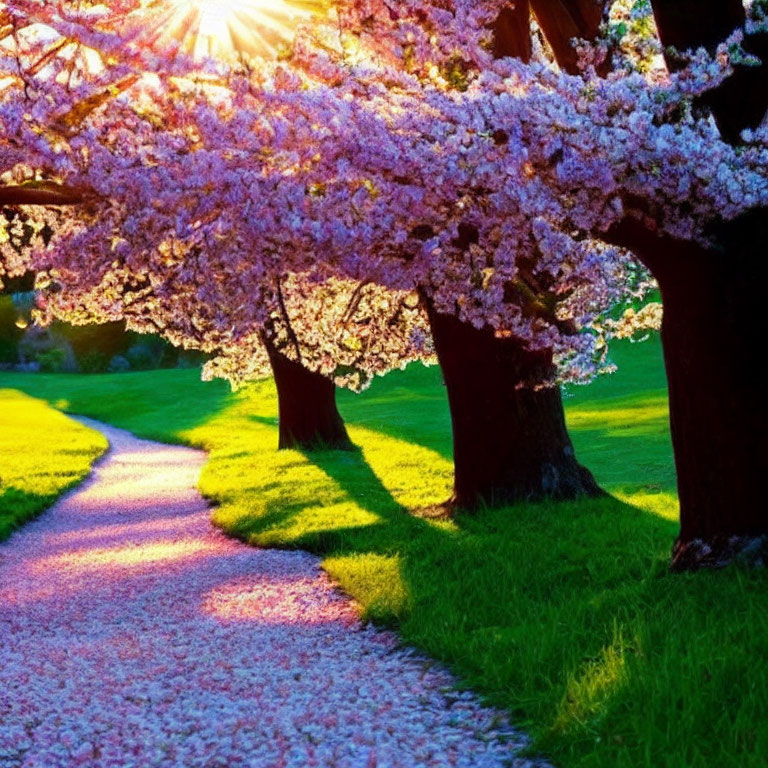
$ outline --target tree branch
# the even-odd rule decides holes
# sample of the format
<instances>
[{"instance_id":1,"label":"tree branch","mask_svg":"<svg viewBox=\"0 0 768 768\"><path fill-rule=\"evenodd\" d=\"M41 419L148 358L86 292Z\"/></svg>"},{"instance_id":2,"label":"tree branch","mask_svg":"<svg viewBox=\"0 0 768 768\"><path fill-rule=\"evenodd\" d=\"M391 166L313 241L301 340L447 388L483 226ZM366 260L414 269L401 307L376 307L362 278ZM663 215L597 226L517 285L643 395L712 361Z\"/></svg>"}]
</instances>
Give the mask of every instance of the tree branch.
<instances>
[{"instance_id":1,"label":"tree branch","mask_svg":"<svg viewBox=\"0 0 768 768\"><path fill-rule=\"evenodd\" d=\"M282 289L282 280L279 276L276 281L277 287L277 295L279 308L290 340L295 350L297 357L297 362L303 365L300 343L291 323L287 310Z\"/></svg>"},{"instance_id":2,"label":"tree branch","mask_svg":"<svg viewBox=\"0 0 768 768\"><path fill-rule=\"evenodd\" d=\"M52 206L64 206L81 204L94 197L94 193L90 190L47 182L31 182L17 185L0 186L0 206L18 206L29 205Z\"/></svg>"}]
</instances>

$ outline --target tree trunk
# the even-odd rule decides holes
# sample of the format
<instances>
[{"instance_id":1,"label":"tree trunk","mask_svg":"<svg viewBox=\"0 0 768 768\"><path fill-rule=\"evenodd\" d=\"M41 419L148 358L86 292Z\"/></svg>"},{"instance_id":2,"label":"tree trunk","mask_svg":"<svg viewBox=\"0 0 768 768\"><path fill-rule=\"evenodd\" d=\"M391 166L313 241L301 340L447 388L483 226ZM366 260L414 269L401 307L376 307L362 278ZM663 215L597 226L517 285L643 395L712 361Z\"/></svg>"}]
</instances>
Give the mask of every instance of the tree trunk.
<instances>
[{"instance_id":1,"label":"tree trunk","mask_svg":"<svg viewBox=\"0 0 768 768\"><path fill-rule=\"evenodd\" d=\"M268 352L277 388L279 413L279 449L315 450L320 449L352 450L354 447L349 438L343 421L336 406L336 387L330 379L311 371L280 353L265 336L264 342Z\"/></svg>"},{"instance_id":2,"label":"tree trunk","mask_svg":"<svg viewBox=\"0 0 768 768\"><path fill-rule=\"evenodd\" d=\"M514 4L503 7L493 26L493 53L495 58L512 57L517 57L526 62L530 61L532 48L529 0L517 0Z\"/></svg>"},{"instance_id":3,"label":"tree trunk","mask_svg":"<svg viewBox=\"0 0 768 768\"><path fill-rule=\"evenodd\" d=\"M472 510L481 505L497 505L546 499L572 499L586 495L595 496L602 494L591 474L577 462L566 427L560 389L556 386L536 387L537 383L548 380L553 372L551 351L529 351L518 338L498 339L490 328L479 330L455 317L437 313L427 301L431 329L447 389L452 420L455 474L454 494L448 505Z\"/></svg>"},{"instance_id":4,"label":"tree trunk","mask_svg":"<svg viewBox=\"0 0 768 768\"><path fill-rule=\"evenodd\" d=\"M660 283L665 314L662 335L670 393L670 415L681 507L681 531L673 551L672 569L684 570L725 565L739 555L752 563L762 562L768 555L768 522L761 480L768 474L768 421L762 384L753 371L764 343L757 331L765 324L759 292L768 274L765 256L768 215L760 209L722 227L716 234L720 247L715 251L643 235L637 252ZM655 19L670 69L677 66L668 46L683 51L703 46L712 51L746 18L741 0L652 0ZM740 68L706 99L725 140L737 144L742 130L759 125L768 107L768 34L756 34L745 40L744 49L761 57L762 66Z\"/></svg>"},{"instance_id":5,"label":"tree trunk","mask_svg":"<svg viewBox=\"0 0 768 768\"><path fill-rule=\"evenodd\" d=\"M760 290L768 277L768 263L764 254L768 231L763 211L756 211L721 228L718 237L723 249L708 249L643 232L639 224L623 224L615 241L628 244L657 278L664 307L662 338L669 389L671 427L681 511L681 530L673 551L672 570L688 570L726 565L738 556L755 564L768 555L768 507L763 484L768 476L768 410L765 406L765 386L754 370L765 342L760 336L765 320Z\"/></svg>"},{"instance_id":6,"label":"tree trunk","mask_svg":"<svg viewBox=\"0 0 768 768\"><path fill-rule=\"evenodd\" d=\"M547 41L552 49L559 66L571 74L578 74L578 57L573 44L573 39L593 40L598 36L608 3L607 0L531 0L532 10Z\"/></svg>"},{"instance_id":7,"label":"tree trunk","mask_svg":"<svg viewBox=\"0 0 768 768\"><path fill-rule=\"evenodd\" d=\"M664 47L667 64L671 70L679 69L681 64L670 50L684 51L703 47L712 52L737 28L744 25L746 18L743 0L652 0L654 15L660 38ZM768 103L768 79L765 62L768 57L768 34L762 33L747 37L743 44L745 50L762 60L762 66L741 66L718 88L709 93L703 100L711 110L724 139L732 143L738 143L741 132L746 128L755 128L763 121Z\"/></svg>"}]
</instances>

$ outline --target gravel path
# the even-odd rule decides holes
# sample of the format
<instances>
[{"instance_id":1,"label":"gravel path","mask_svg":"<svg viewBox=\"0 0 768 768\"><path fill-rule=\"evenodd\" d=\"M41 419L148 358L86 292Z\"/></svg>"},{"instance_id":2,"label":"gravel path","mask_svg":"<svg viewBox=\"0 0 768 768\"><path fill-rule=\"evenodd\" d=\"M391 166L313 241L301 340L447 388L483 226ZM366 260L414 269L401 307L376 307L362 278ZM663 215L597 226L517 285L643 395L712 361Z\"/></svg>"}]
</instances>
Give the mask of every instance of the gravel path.
<instances>
[{"instance_id":1,"label":"gravel path","mask_svg":"<svg viewBox=\"0 0 768 768\"><path fill-rule=\"evenodd\" d=\"M107 436L112 448L85 483L0 547L0 768L69 768L73 766L305 768L309 766L362 768L456 766L531 768L543 764L515 756L525 738L513 731L498 712L482 707L472 694L454 692L451 677L438 666L399 646L394 634L360 626L352 603L336 591L314 557L305 553L254 549L227 538L210 525L208 508L195 489L205 453L139 440L126 432L82 418Z\"/></svg>"}]
</instances>

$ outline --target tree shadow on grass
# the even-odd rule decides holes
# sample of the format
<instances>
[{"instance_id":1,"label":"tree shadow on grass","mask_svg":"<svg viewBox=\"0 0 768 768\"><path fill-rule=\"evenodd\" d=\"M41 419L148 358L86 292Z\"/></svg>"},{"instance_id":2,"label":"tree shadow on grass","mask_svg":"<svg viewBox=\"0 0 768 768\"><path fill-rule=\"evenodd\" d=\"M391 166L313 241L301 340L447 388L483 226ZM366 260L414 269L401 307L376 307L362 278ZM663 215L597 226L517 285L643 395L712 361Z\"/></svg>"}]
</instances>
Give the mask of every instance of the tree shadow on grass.
<instances>
[{"instance_id":1,"label":"tree shadow on grass","mask_svg":"<svg viewBox=\"0 0 768 768\"><path fill-rule=\"evenodd\" d=\"M282 483L271 482L261 490L283 491L267 495L254 514L245 516L235 522L228 530L255 543L301 548L324 554L337 554L395 551L403 539L438 533L430 523L415 516L395 498L366 460L360 447L350 450L279 451L275 456L276 468L270 475L282 477ZM285 472L300 472L309 465L316 470L313 482L301 483L285 479ZM273 427L272 419L251 414L250 420Z\"/></svg>"},{"instance_id":2,"label":"tree shadow on grass","mask_svg":"<svg viewBox=\"0 0 768 768\"><path fill-rule=\"evenodd\" d=\"M768 674L768 663L758 649L768 641L768 623L758 618L768 614L767 575L738 572L681 576L668 574L669 552L678 524L653 513L652 492L644 496L629 464L621 475L637 506L612 497L564 503L527 504L461 515L449 523L416 518L392 493L390 476L367 463L364 452L317 451L291 455L288 463L310 478L304 486L285 476L290 498L271 498L240 532L258 543L305 548L323 556L326 569L362 606L366 617L397 627L406 642L449 664L464 682L515 714L557 764L575 765L599 755L595 765L662 765L678 743L707 743L702 755L727 743L743 745L728 748L744 766L759 766L744 745L768 744L768 728L754 726L768 715L767 697L753 697L747 706L734 702L733 716L723 720L720 699L737 684L747 690L756 665ZM745 706L753 713L739 720L735 713Z\"/></svg>"},{"instance_id":3,"label":"tree shadow on grass","mask_svg":"<svg viewBox=\"0 0 768 768\"><path fill-rule=\"evenodd\" d=\"M402 504L404 484L428 483L427 472L404 472L386 456L405 451L407 463L428 459L442 472L451 447L447 420L425 418L424 402L445 410L443 390L402 391L393 405L387 403L385 380L360 399L341 404L365 454L276 452L275 402L267 387L237 407L237 421L218 417L229 401L184 396L183 407L168 423L216 424L218 446L210 460L211 496L223 500L218 523L253 543L309 549L325 556L325 567L374 619L397 624L404 640L452 666L463 680L517 715L558 765L632 768L643 765L697 768L714 765L762 768L768 749L768 697L759 681L768 678L768 573L733 570L671 576L666 568L677 525L652 511L669 505L674 474L659 412L647 413L652 429L636 423L623 430L609 413L584 415L573 435L579 457L609 489L620 490L633 504L614 498L486 510L445 523L414 518ZM160 410L133 421L165 419ZM433 452L416 450L403 440L428 446ZM139 397L129 407L143 407ZM639 409L627 415L636 422Z\"/></svg>"}]
</instances>

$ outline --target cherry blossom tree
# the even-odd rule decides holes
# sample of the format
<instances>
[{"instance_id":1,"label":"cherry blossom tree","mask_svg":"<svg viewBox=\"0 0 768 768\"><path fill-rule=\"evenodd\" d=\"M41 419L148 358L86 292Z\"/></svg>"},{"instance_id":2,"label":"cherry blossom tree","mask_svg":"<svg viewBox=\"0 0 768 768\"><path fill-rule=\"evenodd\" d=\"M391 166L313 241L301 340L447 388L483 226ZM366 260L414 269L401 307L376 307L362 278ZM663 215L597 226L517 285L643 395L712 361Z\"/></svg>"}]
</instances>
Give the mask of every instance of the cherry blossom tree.
<instances>
[{"instance_id":1,"label":"cherry blossom tree","mask_svg":"<svg viewBox=\"0 0 768 768\"><path fill-rule=\"evenodd\" d=\"M99 28L20 2L60 30L112 55L111 83L127 83L124 97L98 100L106 74L84 85L76 103L97 104L76 136L49 132L71 109L72 90L49 80L30 120L21 88L7 97L0 113L8 138L3 168L36 167L49 178L97 196L95 211L54 236L38 259L81 282L102 301L125 301L124 270L142 271L157 285L175 285L171 275L180 275L177 312L213 305L223 296L231 307L249 307L251 328L266 324L265 303L253 300L283 274L300 274L320 283L332 277L421 295L446 375L453 414L458 504L596 492L591 480L574 459L554 378L586 379L602 367L603 312L632 292L636 277L631 256L606 241L641 250L669 242L680 243L679 254L713 251L713 222L726 232L766 203L766 133L757 130L736 147L726 142L700 106L712 91L727 87L729 71L742 54L736 37L712 54L695 53L684 69L649 73L626 62L617 48L606 68L605 46L563 46L571 26L591 38L604 10L591 2L558 2L560 17L533 3L544 39L529 40L529 6L502 3L348 2L337 5L332 23L310 23L298 34L290 58L270 65L221 70L209 63L192 72L177 51L156 66L141 45ZM164 257L169 241L201 261L209 284L191 279L189 263ZM226 312L210 321L214 333L226 327ZM563 66L559 69L546 60L548 45ZM673 423L679 399L672 393Z\"/></svg>"},{"instance_id":2,"label":"cherry blossom tree","mask_svg":"<svg viewBox=\"0 0 768 768\"><path fill-rule=\"evenodd\" d=\"M768 461L768 423L761 380L751 372L761 345L762 310L755 291L768 277L765 255L768 216L764 197L735 218L714 216L708 221L707 240L691 241L654 230L649 210L642 217L617 224L610 232L612 239L631 248L658 280L664 305L663 340L670 397L670 413L681 509L681 530L673 553L673 567L680 570L725 564L741 553L758 560L765 558L768 523L763 496L763 480ZM768 35L766 27L753 21L742 47L760 60L737 67L735 74L703 96L698 108L712 112L722 138L737 151L747 150L751 132L764 125L768 103ZM737 0L700 3L653 0L653 10L670 69L681 69L686 59L678 53L703 47L712 52L734 29L746 26L744 5ZM738 197L740 190L734 189L728 195Z\"/></svg>"},{"instance_id":3,"label":"cherry blossom tree","mask_svg":"<svg viewBox=\"0 0 768 768\"><path fill-rule=\"evenodd\" d=\"M167 275L167 282L149 281L146 272L122 265L106 281L101 278L87 290L70 270L70 284L58 274L55 280L41 274L40 287L57 291L46 302L47 314L81 322L127 319L132 329L160 333L174 343L218 354L207 367L206 375L222 375L236 382L273 373L277 384L280 409L280 448L352 447L335 403L335 383L359 389L366 385L372 375L415 359L430 360L431 353L418 308L406 305L407 297L367 283L356 287L348 282L312 286L289 278L293 291L283 289L283 275L261 285L259 295L243 299L242 292L232 288L205 296L209 304L191 302L180 314L177 299L201 282L201 271L193 268ZM117 96L137 78L121 69L110 75L99 52L85 45L77 34L70 38L47 27L45 33L20 41L16 32L11 67L27 87L24 77L37 72L44 61L47 81L60 79L62 70L67 71L67 87L71 86L73 57L80 56L78 79L83 79L83 70L94 70L100 75L97 88L86 95L73 92L55 126L73 136L81 121L102 104ZM59 205L93 203L99 196L55 184L33 181L2 187L0 201L6 205ZM323 329L300 322L293 304L300 296L304 314L320 304L328 311L314 312ZM21 16L21 29L50 18L50 9L37 9L41 15ZM142 14L141 24L127 34L156 34L153 19ZM169 240L158 245L165 261L180 260ZM17 246L31 231L16 214ZM186 265L201 261L199 248L192 248L185 254ZM343 309L337 326L320 320L332 316L335 305ZM192 6L183 10L178 23L188 25ZM260 308L256 325L253 313L243 312L243 307L256 305ZM386 334L372 334L377 321L385 324ZM116 18L137 7L125 3ZM159 8L161 17L168 16L169 6ZM229 301L234 294L242 303L238 306ZM178 43L171 34L169 44ZM64 226L60 218L54 228Z\"/></svg>"},{"instance_id":4,"label":"cherry blossom tree","mask_svg":"<svg viewBox=\"0 0 768 768\"><path fill-rule=\"evenodd\" d=\"M764 557L768 521L763 513L761 476L768 460L760 380L748 374L758 342L759 307L747 298L766 275L760 245L765 239L765 212L754 198L739 217L703 215L698 229L707 237L692 239L662 233L655 224L657 211L634 199L635 215L610 227L607 238L632 249L659 282L664 303L663 340L670 393L670 413L681 509L681 530L673 552L673 569L683 570L723 565L742 552L757 560ZM652 9L668 67L673 73L690 65L690 51L705 48L712 54L737 29L746 29L742 57L733 74L700 96L694 108L714 116L721 139L736 147L744 146L765 119L768 102L768 79L764 62L768 52L764 3L749 3L753 19L748 22L742 1L695 3L653 0ZM562 67L573 63L573 47L554 41L553 48ZM741 190L731 187L727 197L739 197ZM573 2L573 19L581 18ZM578 37L589 36L580 27Z\"/></svg>"},{"instance_id":5,"label":"cherry blossom tree","mask_svg":"<svg viewBox=\"0 0 768 768\"><path fill-rule=\"evenodd\" d=\"M480 488L477 487L477 477L471 477L472 488L468 486L464 491L462 482L457 484L457 499L463 504L467 506L473 505L479 499L491 500L497 497L501 500L499 493L501 489L501 480L497 477L492 477L482 481L484 485ZM572 450L565 431L561 405L559 399L559 393L552 389L541 390L541 394L534 395L534 398L555 395L557 415L559 416L556 437L558 441L557 452L565 447L564 459L569 465L572 461ZM465 446L470 449L469 453L476 453L478 446L470 444L458 429L456 443L458 449L457 454L457 480L466 476L466 472L460 471L465 463L463 456L468 452L464 450ZM492 446L487 438L482 440L480 444L484 446L486 455L493 455L499 452L499 446L506 445L510 442L506 433L498 429L498 419L492 419L490 423L494 424L497 434L503 434L503 441ZM541 491L536 488L535 482L531 483L528 478L523 478L525 484L520 492L518 488L513 495L517 498L540 495ZM550 485L544 488L544 493L548 495L553 494L557 495L557 483L552 480L552 476L557 477L558 472L553 464L547 481ZM510 460L512 455L506 453L496 458L496 466L504 467L503 471L510 474L505 465L510 465L514 471L512 475L514 479L515 462ZM518 378L507 383L506 389L514 394L516 384L538 384L538 381L523 381L520 372L516 372ZM511 408L507 405L502 405L497 409L499 413L519 413L523 415L517 418L525 418L525 411L515 407ZM551 377L554 372L554 368L551 364L548 368L537 371L537 375L544 373ZM547 435L538 441L543 444L546 449L551 436ZM500 342L498 346L513 347L513 341ZM540 433L541 429L529 429L528 434L533 436ZM274 354L269 355L273 362L280 359ZM429 307L433 306L431 298L425 297ZM578 486L573 488L573 492L578 492L582 489ZM385 58L391 55L391 51L384 51ZM582 476L580 474L571 472L574 477ZM285 366L290 370L295 370L294 366ZM505 493L503 498L509 498L511 494ZM85 252L81 242L79 246L81 251ZM539 471L533 462L535 472ZM421 73L424 74L431 76L431 72ZM528 455L534 453L529 448ZM554 452L549 448L549 455ZM338 419L334 419L334 423L338 423ZM473 400L471 407L475 408ZM132 299L135 303L135 295ZM500 371L493 374L498 375ZM515 480L519 486L520 482ZM436 316L433 311L432 316ZM282 379L282 375L277 378Z\"/></svg>"}]
</instances>

